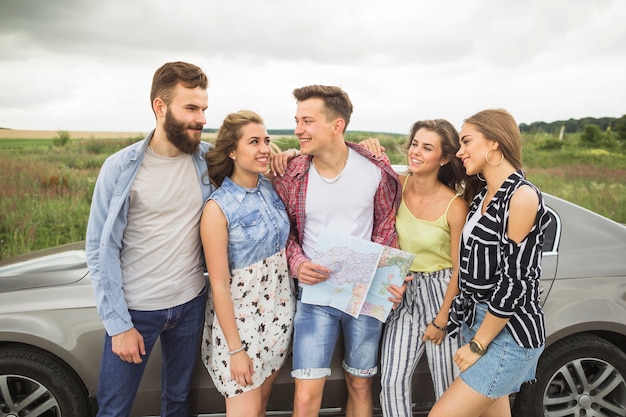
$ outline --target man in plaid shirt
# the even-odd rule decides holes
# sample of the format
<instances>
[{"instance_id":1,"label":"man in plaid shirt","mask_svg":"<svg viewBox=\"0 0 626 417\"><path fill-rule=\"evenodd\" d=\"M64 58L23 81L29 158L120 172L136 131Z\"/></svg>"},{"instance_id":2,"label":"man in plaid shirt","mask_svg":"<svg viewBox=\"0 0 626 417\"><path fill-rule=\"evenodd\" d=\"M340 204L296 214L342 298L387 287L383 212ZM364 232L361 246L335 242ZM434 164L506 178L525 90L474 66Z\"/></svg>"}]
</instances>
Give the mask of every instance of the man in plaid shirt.
<instances>
[{"instance_id":1,"label":"man in plaid shirt","mask_svg":"<svg viewBox=\"0 0 626 417\"><path fill-rule=\"evenodd\" d=\"M344 234L398 248L394 216L401 200L401 185L385 154L379 160L365 148L345 141L345 133L353 108L348 95L338 87L313 85L294 90L297 106L295 134L300 142L301 154L290 161L283 175L277 175L273 184L286 206L292 226L287 245L287 256L291 273L302 284L314 285L329 278L330 269L311 262L320 231L324 226ZM317 416L320 409L325 381L329 375L334 348L341 329L344 338L345 352L343 363L349 396L346 408L346 416L372 416L371 378L377 373L378 347L383 325L378 319L364 315L355 318L335 308L302 303L298 297L295 320L292 376L295 380L294 416ZM392 287L390 300L400 302L404 289Z\"/></svg>"}]
</instances>

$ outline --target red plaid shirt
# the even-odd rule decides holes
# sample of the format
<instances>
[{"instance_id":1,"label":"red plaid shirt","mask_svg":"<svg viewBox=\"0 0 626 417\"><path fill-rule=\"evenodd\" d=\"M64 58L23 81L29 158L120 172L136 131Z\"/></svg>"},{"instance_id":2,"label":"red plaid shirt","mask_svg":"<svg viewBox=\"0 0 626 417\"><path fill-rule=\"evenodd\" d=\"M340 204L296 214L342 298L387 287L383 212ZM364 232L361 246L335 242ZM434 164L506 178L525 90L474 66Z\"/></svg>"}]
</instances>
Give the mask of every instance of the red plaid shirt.
<instances>
[{"instance_id":1,"label":"red plaid shirt","mask_svg":"<svg viewBox=\"0 0 626 417\"><path fill-rule=\"evenodd\" d=\"M299 265L309 259L304 254L301 244L304 234L304 230L308 174L312 156L302 155L291 160L284 176L277 176L274 181L274 187L285 204L291 224L291 228L286 250L287 258L292 275L295 276ZM391 166L386 154L381 160L375 159L372 153L363 147L349 142L345 142L349 147L370 160L381 169L383 174L374 197L374 221L371 241L377 243L398 248L397 236L395 228L395 216L401 200L401 186L396 173Z\"/></svg>"}]
</instances>

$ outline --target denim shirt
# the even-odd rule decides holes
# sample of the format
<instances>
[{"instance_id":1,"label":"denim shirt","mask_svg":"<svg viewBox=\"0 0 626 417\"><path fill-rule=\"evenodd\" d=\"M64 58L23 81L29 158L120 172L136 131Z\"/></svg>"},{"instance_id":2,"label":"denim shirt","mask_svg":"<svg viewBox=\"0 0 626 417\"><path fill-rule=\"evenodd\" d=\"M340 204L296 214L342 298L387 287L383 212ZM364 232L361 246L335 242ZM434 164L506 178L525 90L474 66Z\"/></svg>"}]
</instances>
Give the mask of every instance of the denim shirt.
<instances>
[{"instance_id":1,"label":"denim shirt","mask_svg":"<svg viewBox=\"0 0 626 417\"><path fill-rule=\"evenodd\" d=\"M153 130L146 138L127 147L108 157L102 166L94 189L86 235L86 257L96 301L97 310L107 332L111 336L124 332L134 327L131 319L123 292L121 262L122 239L127 223L127 216L129 208L129 197L132 184L144 158L147 147L154 134ZM206 163L203 156L211 145L202 141L197 152L192 156L201 186L202 201L206 201L215 188L210 183L206 174Z\"/></svg>"},{"instance_id":2,"label":"denim shirt","mask_svg":"<svg viewBox=\"0 0 626 417\"><path fill-rule=\"evenodd\" d=\"M268 257L285 248L290 226L285 207L282 201L274 190L269 180L264 175L259 175L259 180L256 188L244 188L236 184L228 177L224 178L222 185L210 196L220 207L228 222L228 249L230 271L251 265Z\"/></svg>"}]
</instances>

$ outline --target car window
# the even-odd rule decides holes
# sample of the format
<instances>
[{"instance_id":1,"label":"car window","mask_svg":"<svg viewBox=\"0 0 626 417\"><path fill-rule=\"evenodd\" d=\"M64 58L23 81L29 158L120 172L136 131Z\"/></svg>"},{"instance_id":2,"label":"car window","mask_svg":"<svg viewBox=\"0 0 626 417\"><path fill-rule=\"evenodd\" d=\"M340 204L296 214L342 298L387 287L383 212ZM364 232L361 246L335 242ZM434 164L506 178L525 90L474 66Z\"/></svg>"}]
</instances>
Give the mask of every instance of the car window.
<instances>
[{"instance_id":1,"label":"car window","mask_svg":"<svg viewBox=\"0 0 626 417\"><path fill-rule=\"evenodd\" d=\"M551 208L547 206L547 210L550 217L550 222L545 233L544 243L543 250L544 256L549 254L552 255L556 255L558 250L558 246L560 238L561 226L561 220L557 213Z\"/></svg>"}]
</instances>

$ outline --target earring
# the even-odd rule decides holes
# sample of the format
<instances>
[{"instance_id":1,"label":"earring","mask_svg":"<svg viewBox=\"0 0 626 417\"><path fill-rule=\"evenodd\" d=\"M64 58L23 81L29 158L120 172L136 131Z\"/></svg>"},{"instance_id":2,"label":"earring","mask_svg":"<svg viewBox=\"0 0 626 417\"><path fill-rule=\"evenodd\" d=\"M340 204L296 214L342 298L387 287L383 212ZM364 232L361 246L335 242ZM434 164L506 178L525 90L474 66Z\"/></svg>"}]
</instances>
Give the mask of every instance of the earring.
<instances>
[{"instance_id":1,"label":"earring","mask_svg":"<svg viewBox=\"0 0 626 417\"><path fill-rule=\"evenodd\" d=\"M481 176L480 172L479 171L476 175L478 179L482 182L486 182L486 179L485 178Z\"/></svg>"},{"instance_id":2,"label":"earring","mask_svg":"<svg viewBox=\"0 0 626 417\"><path fill-rule=\"evenodd\" d=\"M501 160L496 164L491 163L489 159L489 153L493 151L491 148L485 155L486 162L490 165L493 166L499 166L503 163L504 159L504 156L502 152L501 154Z\"/></svg>"}]
</instances>

